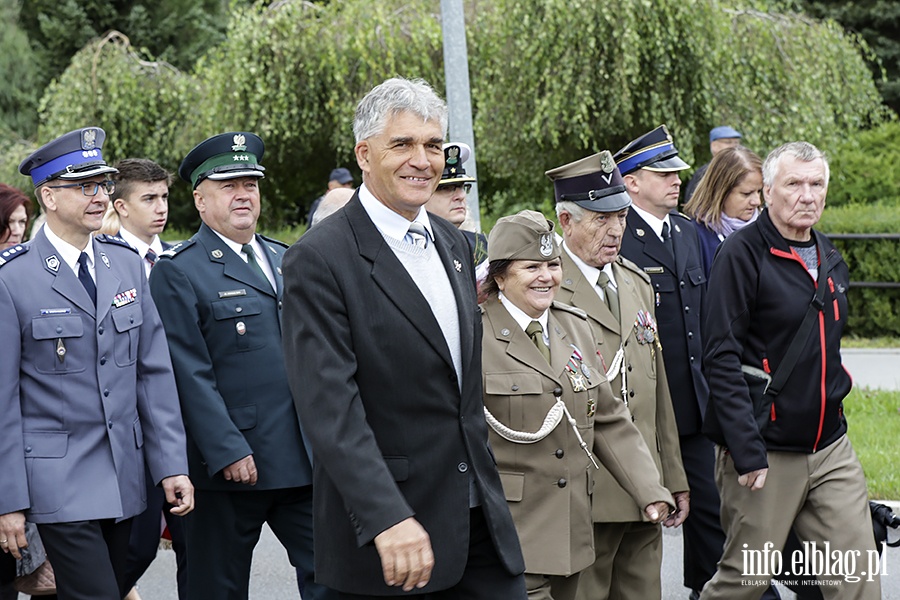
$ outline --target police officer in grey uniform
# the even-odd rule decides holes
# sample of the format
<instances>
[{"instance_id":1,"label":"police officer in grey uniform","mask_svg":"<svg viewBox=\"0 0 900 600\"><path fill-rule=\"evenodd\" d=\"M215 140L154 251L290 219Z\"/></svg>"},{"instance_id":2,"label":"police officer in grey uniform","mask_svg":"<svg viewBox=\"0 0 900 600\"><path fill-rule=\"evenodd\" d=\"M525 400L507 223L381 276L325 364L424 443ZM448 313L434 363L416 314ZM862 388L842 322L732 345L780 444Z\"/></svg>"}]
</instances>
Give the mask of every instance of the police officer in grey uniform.
<instances>
[{"instance_id":1,"label":"police officer in grey uniform","mask_svg":"<svg viewBox=\"0 0 900 600\"><path fill-rule=\"evenodd\" d=\"M24 521L36 523L56 576L58 595L62 600L119 600L124 596L123 581L131 519L146 508L145 462L154 481L161 484L176 514L185 515L193 509L193 488L186 474L185 437L165 334L149 291L140 257L122 238L90 235L100 227L114 184L106 177L116 171L104 161L101 152L106 133L95 126L68 133L38 149L19 166L20 173L30 176L48 221L32 241L0 253L0 337L8 348L0 365L0 498L0 548L18 557L25 546Z\"/></svg>"}]
</instances>

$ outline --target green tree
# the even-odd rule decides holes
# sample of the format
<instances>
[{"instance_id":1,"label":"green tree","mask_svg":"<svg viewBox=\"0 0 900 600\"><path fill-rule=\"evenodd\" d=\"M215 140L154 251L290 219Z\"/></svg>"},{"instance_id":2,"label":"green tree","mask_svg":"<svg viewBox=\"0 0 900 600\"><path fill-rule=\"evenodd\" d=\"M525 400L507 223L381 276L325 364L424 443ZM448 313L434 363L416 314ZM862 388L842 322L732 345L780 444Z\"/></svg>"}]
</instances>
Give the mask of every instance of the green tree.
<instances>
[{"instance_id":1,"label":"green tree","mask_svg":"<svg viewBox=\"0 0 900 600\"><path fill-rule=\"evenodd\" d=\"M5 83L0 88L0 129L18 137L29 137L34 135L38 124L37 111L39 83L43 75L37 57L28 42L28 37L19 25L19 7L18 0L0 0L0 22L4 23L4 32L0 39L0 77Z\"/></svg>"}]
</instances>

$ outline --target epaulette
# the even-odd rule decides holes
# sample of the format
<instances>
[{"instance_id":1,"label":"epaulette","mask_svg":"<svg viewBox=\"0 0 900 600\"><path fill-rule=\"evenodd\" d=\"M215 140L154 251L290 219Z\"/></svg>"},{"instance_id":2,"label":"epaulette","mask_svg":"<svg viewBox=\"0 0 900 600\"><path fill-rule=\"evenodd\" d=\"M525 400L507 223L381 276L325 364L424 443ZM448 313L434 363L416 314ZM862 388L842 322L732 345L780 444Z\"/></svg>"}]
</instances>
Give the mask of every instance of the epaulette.
<instances>
[{"instance_id":1,"label":"epaulette","mask_svg":"<svg viewBox=\"0 0 900 600\"><path fill-rule=\"evenodd\" d=\"M160 254L160 258L172 258L185 249L195 244L194 238L190 238L190 239L179 242L164 251Z\"/></svg>"},{"instance_id":2,"label":"epaulette","mask_svg":"<svg viewBox=\"0 0 900 600\"><path fill-rule=\"evenodd\" d=\"M285 248L289 248L291 244L288 244L282 241L259 234L260 238L268 242L281 246Z\"/></svg>"},{"instance_id":3,"label":"epaulette","mask_svg":"<svg viewBox=\"0 0 900 600\"><path fill-rule=\"evenodd\" d=\"M101 234L96 236L95 235L95 240L102 243L106 243L118 245L127 248L136 253L139 252L130 244L127 241L120 237L108 234Z\"/></svg>"},{"instance_id":4,"label":"epaulette","mask_svg":"<svg viewBox=\"0 0 900 600\"><path fill-rule=\"evenodd\" d=\"M0 253L0 267L17 257L26 253L31 248L27 245L18 244L7 249Z\"/></svg>"},{"instance_id":5,"label":"epaulette","mask_svg":"<svg viewBox=\"0 0 900 600\"><path fill-rule=\"evenodd\" d=\"M620 254L617 260L622 267L636 274L647 283L651 283L651 278L645 271L636 264Z\"/></svg>"},{"instance_id":6,"label":"epaulette","mask_svg":"<svg viewBox=\"0 0 900 600\"><path fill-rule=\"evenodd\" d=\"M587 313L583 310L579 308L554 300L552 304L553 308L565 311L575 315L587 321Z\"/></svg>"},{"instance_id":7,"label":"epaulette","mask_svg":"<svg viewBox=\"0 0 900 600\"><path fill-rule=\"evenodd\" d=\"M692 221L692 218L684 213L680 212L673 212L669 215L675 216L679 216L684 219L688 221Z\"/></svg>"}]
</instances>

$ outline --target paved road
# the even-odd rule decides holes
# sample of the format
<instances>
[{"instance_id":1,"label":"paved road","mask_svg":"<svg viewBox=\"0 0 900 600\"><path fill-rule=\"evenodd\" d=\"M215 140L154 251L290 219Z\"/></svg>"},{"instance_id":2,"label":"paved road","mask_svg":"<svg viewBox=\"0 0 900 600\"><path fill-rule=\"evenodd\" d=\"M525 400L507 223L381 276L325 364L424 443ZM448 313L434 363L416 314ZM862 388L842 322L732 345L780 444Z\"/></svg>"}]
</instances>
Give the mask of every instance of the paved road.
<instances>
[{"instance_id":1,"label":"paved road","mask_svg":"<svg viewBox=\"0 0 900 600\"><path fill-rule=\"evenodd\" d=\"M895 391L900 391L900 349L842 349L842 362L853 378L856 386Z\"/></svg>"}]
</instances>

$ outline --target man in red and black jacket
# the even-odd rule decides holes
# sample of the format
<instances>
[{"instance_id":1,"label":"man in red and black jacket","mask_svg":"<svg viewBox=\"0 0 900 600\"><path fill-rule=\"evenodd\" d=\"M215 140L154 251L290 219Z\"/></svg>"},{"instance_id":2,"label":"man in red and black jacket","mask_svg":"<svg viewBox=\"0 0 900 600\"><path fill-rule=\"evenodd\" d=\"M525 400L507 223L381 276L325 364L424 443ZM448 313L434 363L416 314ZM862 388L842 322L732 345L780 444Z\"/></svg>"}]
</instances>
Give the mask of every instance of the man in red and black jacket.
<instances>
[{"instance_id":1,"label":"man in red and black jacket","mask_svg":"<svg viewBox=\"0 0 900 600\"><path fill-rule=\"evenodd\" d=\"M704 315L704 370L712 390L703 431L717 443L716 478L722 500L722 519L727 537L724 554L715 576L704 589L701 598L756 599L769 584L769 575L803 575L794 558L810 558L814 547L856 557L856 572L835 573L806 562L806 574L837 581L821 588L826 598L881 598L879 576L862 573L875 550L863 471L846 435L842 403L853 383L841 363L840 340L847 314L848 266L826 237L812 229L824 209L829 172L824 154L805 141L779 147L768 156L763 168L766 209L754 224L733 235L722 245L712 266ZM819 286L827 286L804 347L779 394L769 407L755 409L742 373L742 364L776 375ZM767 548L780 551L792 526L804 544L799 557L783 555L780 566L765 560Z\"/></svg>"}]
</instances>

